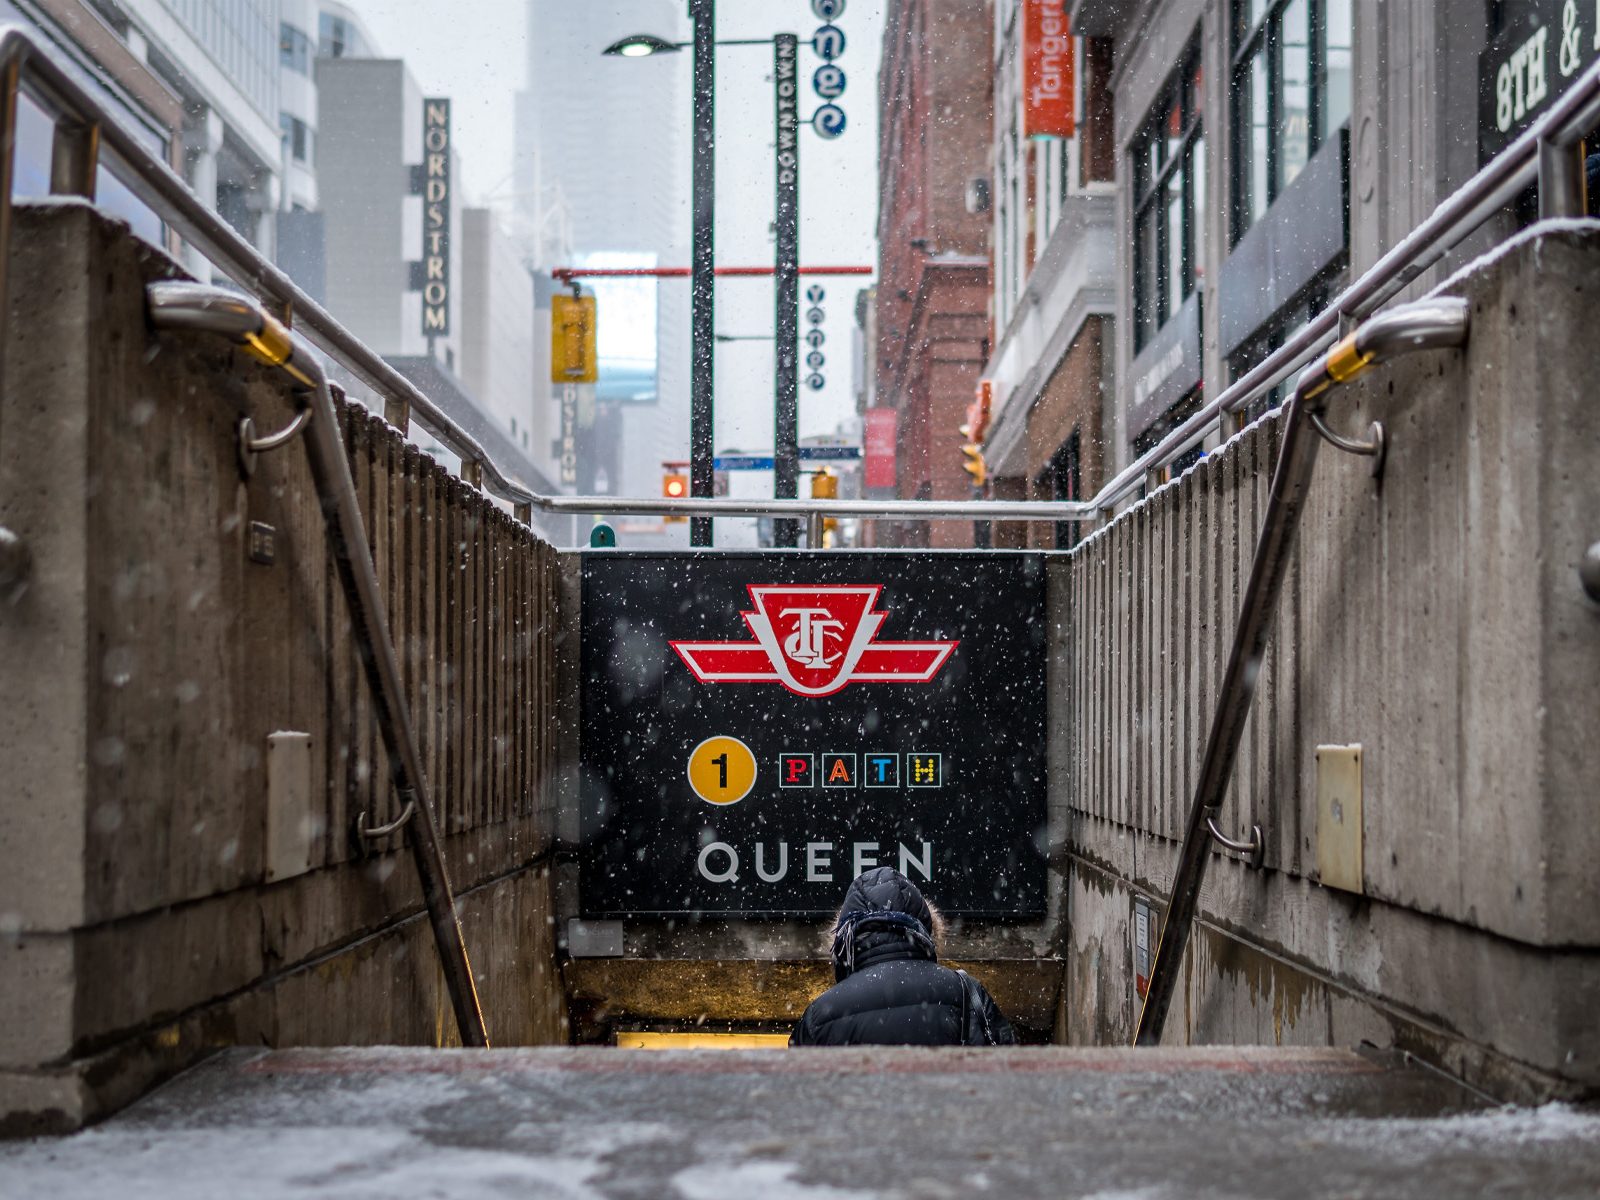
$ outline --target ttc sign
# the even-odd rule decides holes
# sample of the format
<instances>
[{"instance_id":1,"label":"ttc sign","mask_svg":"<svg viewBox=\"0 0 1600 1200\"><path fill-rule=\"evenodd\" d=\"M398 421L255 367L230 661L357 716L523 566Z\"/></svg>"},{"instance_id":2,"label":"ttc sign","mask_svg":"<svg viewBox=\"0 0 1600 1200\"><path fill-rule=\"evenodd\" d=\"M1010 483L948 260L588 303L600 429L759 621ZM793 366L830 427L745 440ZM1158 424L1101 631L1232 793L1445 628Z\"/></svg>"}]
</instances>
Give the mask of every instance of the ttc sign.
<instances>
[{"instance_id":1,"label":"ttc sign","mask_svg":"<svg viewBox=\"0 0 1600 1200\"><path fill-rule=\"evenodd\" d=\"M1041 913L1045 894L1045 646L1043 558L1032 554L777 553L701 552L691 556L609 552L584 556L581 628L581 911L590 917L655 915L818 916L834 912L849 880L875 865L895 865L952 914L997 918Z\"/></svg>"}]
</instances>

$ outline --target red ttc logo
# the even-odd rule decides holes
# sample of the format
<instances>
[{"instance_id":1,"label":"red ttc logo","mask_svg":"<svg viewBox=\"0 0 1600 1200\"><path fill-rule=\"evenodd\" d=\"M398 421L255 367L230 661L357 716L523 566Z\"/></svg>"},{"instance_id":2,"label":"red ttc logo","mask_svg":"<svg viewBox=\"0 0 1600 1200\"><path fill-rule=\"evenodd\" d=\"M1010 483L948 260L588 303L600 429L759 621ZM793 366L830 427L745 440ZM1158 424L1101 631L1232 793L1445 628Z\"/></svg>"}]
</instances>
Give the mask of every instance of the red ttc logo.
<instances>
[{"instance_id":1,"label":"red ttc logo","mask_svg":"<svg viewBox=\"0 0 1600 1200\"><path fill-rule=\"evenodd\" d=\"M778 683L796 694L814 697L829 696L851 683L930 683L957 646L959 641L892 642L875 639L888 614L874 609L883 585L749 585L753 609L740 613L755 641L675 642L670 645L702 683Z\"/></svg>"}]
</instances>

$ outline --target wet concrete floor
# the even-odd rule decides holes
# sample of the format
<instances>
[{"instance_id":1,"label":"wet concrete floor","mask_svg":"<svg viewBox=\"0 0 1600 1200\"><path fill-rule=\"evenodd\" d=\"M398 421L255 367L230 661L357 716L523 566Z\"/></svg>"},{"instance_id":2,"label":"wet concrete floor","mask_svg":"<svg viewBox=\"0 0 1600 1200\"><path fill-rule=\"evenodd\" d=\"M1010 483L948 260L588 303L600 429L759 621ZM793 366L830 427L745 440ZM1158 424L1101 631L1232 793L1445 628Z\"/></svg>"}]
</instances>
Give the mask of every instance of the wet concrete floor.
<instances>
[{"instance_id":1,"label":"wet concrete floor","mask_svg":"<svg viewBox=\"0 0 1600 1200\"><path fill-rule=\"evenodd\" d=\"M1600 1115L1558 1105L1535 1109L1494 1109L1429 1073L1338 1050L1198 1047L1151 1051L1114 1049L666 1051L583 1049L452 1051L397 1049L230 1051L196 1068L117 1117L73 1137L0 1144L0 1197L80 1197L498 1197L646 1200L1039 1197L1059 1198L1539 1196L1600 1196Z\"/></svg>"}]
</instances>

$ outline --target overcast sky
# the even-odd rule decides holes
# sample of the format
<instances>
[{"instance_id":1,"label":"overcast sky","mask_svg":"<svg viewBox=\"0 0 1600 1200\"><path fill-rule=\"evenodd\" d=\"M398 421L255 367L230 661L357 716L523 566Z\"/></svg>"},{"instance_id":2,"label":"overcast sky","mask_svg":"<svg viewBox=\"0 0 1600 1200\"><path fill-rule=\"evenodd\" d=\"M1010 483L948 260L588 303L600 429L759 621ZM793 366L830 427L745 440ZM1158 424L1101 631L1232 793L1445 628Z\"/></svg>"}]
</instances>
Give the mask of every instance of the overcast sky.
<instances>
[{"instance_id":1,"label":"overcast sky","mask_svg":"<svg viewBox=\"0 0 1600 1200\"><path fill-rule=\"evenodd\" d=\"M526 0L468 0L445 8L435 0L354 0L386 56L404 58L425 94L451 96L466 202L508 208L512 189L512 96L525 85L529 6ZM840 103L849 117L846 132L832 143L806 132L802 143L801 256L805 264L876 264L876 89L884 0L849 0L837 23L848 39L839 63L849 78ZM771 48L728 46L718 52L718 206L717 257L720 264L769 264L773 255L768 228L773 212ZM718 445L764 447L771 445L772 346L754 340L719 346L717 367ZM854 414L850 348L855 294L864 279L821 280L826 290L826 387L820 393L801 387L801 435L823 434ZM755 38L786 30L807 39L819 25L808 0L724 0L718 11L718 38ZM718 288L718 325L721 333L771 333L772 289L767 280L723 280ZM820 59L802 46L803 117L817 105L809 80ZM636 7L625 0L568 0L575 3L607 3L624 12ZM691 113L684 111L682 135L688 143ZM642 6L641 25L650 24L649 6ZM672 37L674 30L640 28Z\"/></svg>"}]
</instances>

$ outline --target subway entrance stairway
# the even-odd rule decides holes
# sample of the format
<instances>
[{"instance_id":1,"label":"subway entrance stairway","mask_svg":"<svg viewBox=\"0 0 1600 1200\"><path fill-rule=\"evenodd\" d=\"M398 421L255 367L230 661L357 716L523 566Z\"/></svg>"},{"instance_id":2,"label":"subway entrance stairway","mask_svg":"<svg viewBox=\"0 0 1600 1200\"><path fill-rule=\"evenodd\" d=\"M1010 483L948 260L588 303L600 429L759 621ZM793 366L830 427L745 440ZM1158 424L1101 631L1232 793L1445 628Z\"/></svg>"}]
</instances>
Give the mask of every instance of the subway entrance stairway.
<instances>
[{"instance_id":1,"label":"subway entrance stairway","mask_svg":"<svg viewBox=\"0 0 1600 1200\"><path fill-rule=\"evenodd\" d=\"M0 577L0 1139L0 1184L0 1196L496 1195L608 1197L1590 1195L1600 1190L1600 1118L1573 1105L1600 1097L1600 753L1592 704L1600 677L1600 406L1593 404L1600 222L1544 220L1467 263L1465 237L1517 195L1600 119L1600 67L1317 318L1104 488L1098 501L800 503L547 496L504 478L483 446L272 267L36 54L26 73L57 112L64 198L0 209ZM848 881L886 863L922 882L952 919L940 956L973 972L1030 1044L1027 1049L627 1053L612 1039L695 1030L781 1034L829 982L825 934ZM618 511L649 515L805 515L819 536L827 516L1093 523L1070 551L560 551L540 517ZM92 148L104 142L188 240L245 291L200 283L92 205ZM1384 307L1452 247L1462 268L1422 298ZM1239 428L1252 405L1313 355L1285 407ZM1189 437L1213 445L1201 462L1157 487ZM0 66L33 54L25 35L0 29Z\"/></svg>"},{"instance_id":2,"label":"subway entrance stairway","mask_svg":"<svg viewBox=\"0 0 1600 1200\"><path fill-rule=\"evenodd\" d=\"M485 1197L824 1200L971 1197L1283 1197L1593 1196L1600 1177L1600 1114L1569 1107L1495 1108L1443 1076L1396 1058L1329 1048L1185 1047L1138 1049L1037 1047L1020 1049L622 1050L609 1048L444 1050L398 1048L225 1051L96 1128L59 1140L0 1144L0 1194L10 1197L230 1197Z\"/></svg>"}]
</instances>

